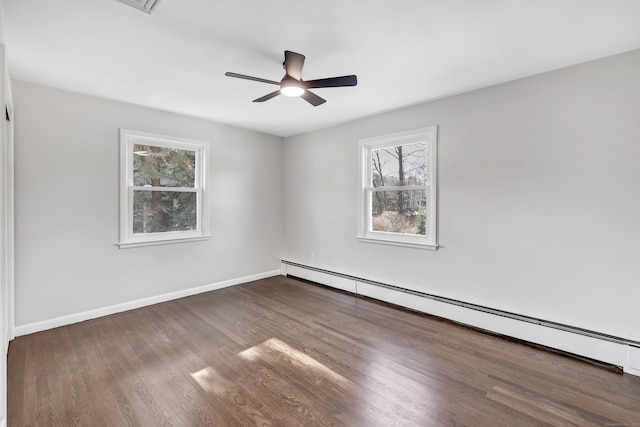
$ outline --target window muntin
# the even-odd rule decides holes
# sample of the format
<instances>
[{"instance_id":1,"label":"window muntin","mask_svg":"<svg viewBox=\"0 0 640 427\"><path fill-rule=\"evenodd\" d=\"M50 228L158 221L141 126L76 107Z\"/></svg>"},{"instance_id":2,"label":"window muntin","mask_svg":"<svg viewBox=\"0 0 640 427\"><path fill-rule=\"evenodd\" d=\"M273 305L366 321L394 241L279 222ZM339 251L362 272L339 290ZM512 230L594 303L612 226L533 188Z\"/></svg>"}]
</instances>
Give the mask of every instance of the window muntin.
<instances>
[{"instance_id":1,"label":"window muntin","mask_svg":"<svg viewBox=\"0 0 640 427\"><path fill-rule=\"evenodd\" d=\"M206 227L207 227L204 179L207 143L202 142L121 129L121 228L120 247L167 243L178 241L207 238Z\"/></svg>"},{"instance_id":2,"label":"window muntin","mask_svg":"<svg viewBox=\"0 0 640 427\"><path fill-rule=\"evenodd\" d=\"M436 162L437 144L436 126L413 131L364 140L360 141L361 153L361 184L360 197L359 240L410 246L436 248Z\"/></svg>"}]
</instances>

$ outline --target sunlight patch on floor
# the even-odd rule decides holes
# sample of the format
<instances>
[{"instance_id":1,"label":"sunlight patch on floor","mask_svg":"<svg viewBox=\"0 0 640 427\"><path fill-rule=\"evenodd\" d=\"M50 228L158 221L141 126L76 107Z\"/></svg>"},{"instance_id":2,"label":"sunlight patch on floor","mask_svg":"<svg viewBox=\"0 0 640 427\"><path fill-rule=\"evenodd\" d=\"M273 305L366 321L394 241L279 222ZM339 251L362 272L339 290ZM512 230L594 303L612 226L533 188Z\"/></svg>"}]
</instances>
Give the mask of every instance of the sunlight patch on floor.
<instances>
[{"instance_id":1,"label":"sunlight patch on floor","mask_svg":"<svg viewBox=\"0 0 640 427\"><path fill-rule=\"evenodd\" d=\"M212 367L207 367L199 371L191 374L191 375L200 386L205 391L214 393L218 395L224 395L228 381L221 377Z\"/></svg>"},{"instance_id":2,"label":"sunlight patch on floor","mask_svg":"<svg viewBox=\"0 0 640 427\"><path fill-rule=\"evenodd\" d=\"M239 356L247 360L252 361L257 360L260 356L260 345L255 345L257 346L251 347L239 353Z\"/></svg>"},{"instance_id":3,"label":"sunlight patch on floor","mask_svg":"<svg viewBox=\"0 0 640 427\"><path fill-rule=\"evenodd\" d=\"M337 384L345 386L352 383L341 375L337 373L308 355L290 346L284 342L276 338L272 338L264 342L241 352L237 355L249 361L254 361L262 357L268 352L276 352L278 356L287 360L293 365L299 368L311 370L316 374L325 378Z\"/></svg>"}]
</instances>

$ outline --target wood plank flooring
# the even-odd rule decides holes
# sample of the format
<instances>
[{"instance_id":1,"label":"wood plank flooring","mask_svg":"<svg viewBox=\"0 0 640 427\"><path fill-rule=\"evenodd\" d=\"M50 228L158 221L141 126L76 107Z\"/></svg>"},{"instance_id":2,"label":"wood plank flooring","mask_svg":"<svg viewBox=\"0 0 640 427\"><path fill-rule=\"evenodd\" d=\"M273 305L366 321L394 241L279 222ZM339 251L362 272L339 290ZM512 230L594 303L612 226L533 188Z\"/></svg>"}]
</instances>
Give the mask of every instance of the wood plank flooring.
<instances>
[{"instance_id":1,"label":"wood plank flooring","mask_svg":"<svg viewBox=\"0 0 640 427\"><path fill-rule=\"evenodd\" d=\"M289 278L275 277L17 338L10 344L8 366L8 426L447 426L640 426L640 378L613 372L588 363L482 333L438 319Z\"/></svg>"}]
</instances>

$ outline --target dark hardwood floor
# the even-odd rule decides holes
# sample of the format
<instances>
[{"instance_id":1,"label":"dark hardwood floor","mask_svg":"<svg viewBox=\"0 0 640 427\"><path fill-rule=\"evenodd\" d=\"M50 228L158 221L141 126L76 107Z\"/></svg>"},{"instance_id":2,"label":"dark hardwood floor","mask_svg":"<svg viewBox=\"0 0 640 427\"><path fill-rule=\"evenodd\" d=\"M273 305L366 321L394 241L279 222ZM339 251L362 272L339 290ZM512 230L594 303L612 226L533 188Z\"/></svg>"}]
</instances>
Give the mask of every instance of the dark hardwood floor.
<instances>
[{"instance_id":1,"label":"dark hardwood floor","mask_svg":"<svg viewBox=\"0 0 640 427\"><path fill-rule=\"evenodd\" d=\"M444 321L289 278L275 277L17 338L10 344L8 366L8 426L386 426L510 426L566 425L587 426L640 426L640 378L613 372L588 363L482 333Z\"/></svg>"}]
</instances>

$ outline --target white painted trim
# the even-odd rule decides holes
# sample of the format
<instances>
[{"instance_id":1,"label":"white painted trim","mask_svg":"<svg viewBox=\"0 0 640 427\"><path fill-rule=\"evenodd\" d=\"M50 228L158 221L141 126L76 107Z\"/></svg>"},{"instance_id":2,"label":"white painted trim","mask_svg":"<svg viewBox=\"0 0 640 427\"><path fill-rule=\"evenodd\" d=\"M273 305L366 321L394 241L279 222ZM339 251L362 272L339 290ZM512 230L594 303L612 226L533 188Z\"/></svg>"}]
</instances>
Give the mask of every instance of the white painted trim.
<instances>
[{"instance_id":1,"label":"white painted trim","mask_svg":"<svg viewBox=\"0 0 640 427\"><path fill-rule=\"evenodd\" d=\"M5 427L7 426L7 422L6 419L2 418L4 419L0 420L0 427Z\"/></svg>"},{"instance_id":2,"label":"white painted trim","mask_svg":"<svg viewBox=\"0 0 640 427\"><path fill-rule=\"evenodd\" d=\"M6 141L5 152L5 178L6 182L5 203L4 244L5 250L5 277L7 289L7 313L6 318L7 322L7 337L9 341L15 338L14 330L15 326L15 264L14 260L15 254L15 160L14 122L15 123L12 91L10 79L7 79L5 86L5 101L9 116L9 123L6 124L8 137ZM6 76L10 76L8 62L6 65Z\"/></svg>"},{"instance_id":3,"label":"white painted trim","mask_svg":"<svg viewBox=\"0 0 640 427\"><path fill-rule=\"evenodd\" d=\"M390 245L394 246L407 247L418 249L433 250L437 250L438 246L437 244L423 243L417 243L403 242L398 240L377 238L367 237L357 237L358 242ZM387 234L392 234L391 232Z\"/></svg>"},{"instance_id":4,"label":"white painted trim","mask_svg":"<svg viewBox=\"0 0 640 427\"><path fill-rule=\"evenodd\" d=\"M0 99L2 107L0 122L0 341L2 345L2 355L0 361L0 425L6 427L7 407L7 359L9 342L13 337L14 332L13 325L14 320L13 311L14 307L13 300L14 287L13 282L13 255L14 251L13 222L14 215L13 211L14 189L13 170L14 166L13 155L13 143L14 139L13 122L13 110L10 75L6 53L6 47L5 43L0 43ZM8 115L9 121L5 120Z\"/></svg>"},{"instance_id":5,"label":"white painted trim","mask_svg":"<svg viewBox=\"0 0 640 427\"><path fill-rule=\"evenodd\" d=\"M120 237L119 244L120 248L155 245L173 241L185 242L209 237L209 213L207 194L207 188L209 153L210 146L209 142L156 134L120 128ZM133 234L133 200L134 190L141 187L134 187L133 171L134 157L133 148L135 144L139 144L186 150L195 152L195 169L194 186L186 189L171 187L149 187L149 190L176 191L195 192L197 200L196 215L197 223L196 230L141 234Z\"/></svg>"},{"instance_id":6,"label":"white painted trim","mask_svg":"<svg viewBox=\"0 0 640 427\"><path fill-rule=\"evenodd\" d=\"M18 326L15 329L16 336L20 336L55 328L105 316L152 305L189 296L224 288L236 285L279 275L282 273L279 269L247 276L183 290L164 294L128 302L109 306L74 314Z\"/></svg>"},{"instance_id":7,"label":"white painted trim","mask_svg":"<svg viewBox=\"0 0 640 427\"><path fill-rule=\"evenodd\" d=\"M485 312L422 296L365 282L339 273L333 274L302 266L287 264L286 268L287 274L339 289L390 303L492 332L548 347L617 366L622 367L625 373L640 376L640 348L625 344L609 341L586 335Z\"/></svg>"},{"instance_id":8,"label":"white painted trim","mask_svg":"<svg viewBox=\"0 0 640 427\"><path fill-rule=\"evenodd\" d=\"M360 242L382 244L407 247L409 248L437 250L437 217L438 207L437 183L438 129L436 125L419 129L359 140L359 155L358 170L359 174L358 201L358 227L356 239ZM427 199L427 227L425 236L373 231L371 221L372 216L371 207L371 194L375 191L396 191L401 189L408 190L421 190L425 192ZM417 142L426 142L427 172L428 177L426 184L406 187L390 186L372 188L371 166L373 149L409 144Z\"/></svg>"},{"instance_id":9,"label":"white painted trim","mask_svg":"<svg viewBox=\"0 0 640 427\"><path fill-rule=\"evenodd\" d=\"M122 249L141 247L162 245L171 244L209 240L211 237L211 235L205 235L207 236L183 238L168 240L153 240L142 242L118 243L118 246Z\"/></svg>"}]
</instances>

